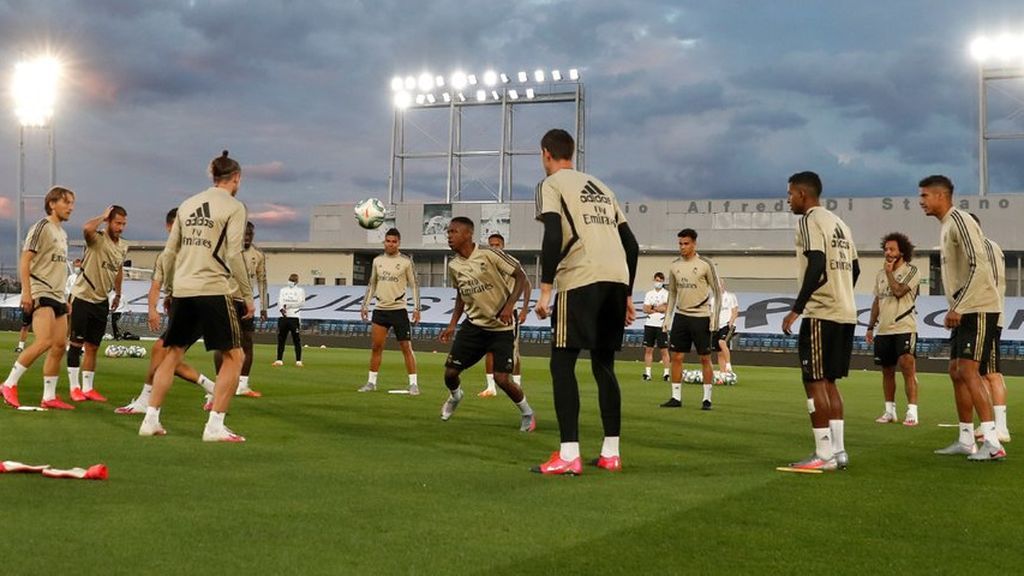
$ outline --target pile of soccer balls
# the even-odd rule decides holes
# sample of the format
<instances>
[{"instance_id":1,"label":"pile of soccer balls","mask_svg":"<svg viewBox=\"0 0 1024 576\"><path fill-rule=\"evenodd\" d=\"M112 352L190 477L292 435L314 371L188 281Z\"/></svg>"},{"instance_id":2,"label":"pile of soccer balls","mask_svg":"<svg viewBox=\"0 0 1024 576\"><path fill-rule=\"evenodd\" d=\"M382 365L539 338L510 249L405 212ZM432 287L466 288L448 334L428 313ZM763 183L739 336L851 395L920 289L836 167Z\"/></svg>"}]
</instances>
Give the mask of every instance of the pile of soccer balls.
<instances>
[{"instance_id":1,"label":"pile of soccer balls","mask_svg":"<svg viewBox=\"0 0 1024 576\"><path fill-rule=\"evenodd\" d=\"M134 358L144 358L147 353L146 349L142 346L138 345L132 345L126 346L114 344L107 346L104 352L105 356L111 358L123 358L127 357Z\"/></svg>"},{"instance_id":2,"label":"pile of soccer balls","mask_svg":"<svg viewBox=\"0 0 1024 576\"><path fill-rule=\"evenodd\" d=\"M738 380L735 372L724 372L715 370L713 373L713 382L717 385L735 385ZM683 375L683 383L702 384L703 380L702 370L690 369L692 370L684 370Z\"/></svg>"}]
</instances>

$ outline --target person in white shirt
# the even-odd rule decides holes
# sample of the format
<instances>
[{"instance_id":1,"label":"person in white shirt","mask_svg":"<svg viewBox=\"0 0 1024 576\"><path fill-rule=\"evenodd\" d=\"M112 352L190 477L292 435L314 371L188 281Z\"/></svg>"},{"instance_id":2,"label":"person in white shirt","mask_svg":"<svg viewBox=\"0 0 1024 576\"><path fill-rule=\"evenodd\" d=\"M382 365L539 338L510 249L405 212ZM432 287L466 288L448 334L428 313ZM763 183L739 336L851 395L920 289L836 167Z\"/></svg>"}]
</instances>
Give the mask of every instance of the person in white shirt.
<instances>
[{"instance_id":1,"label":"person in white shirt","mask_svg":"<svg viewBox=\"0 0 1024 576\"><path fill-rule=\"evenodd\" d=\"M285 343L289 332L292 337L296 360L295 365L299 367L303 366L302 359L302 349L300 333L300 311L306 299L304 288L296 286L299 279L298 275L293 273L289 277L289 285L279 290L278 301L280 316L278 323L277 352L277 359L272 366L282 366Z\"/></svg>"},{"instance_id":2,"label":"person in white shirt","mask_svg":"<svg viewBox=\"0 0 1024 576\"><path fill-rule=\"evenodd\" d=\"M643 305L643 310L647 317L644 326L644 334L643 338L645 369L642 380L648 381L652 378L651 374L654 348L656 347L660 349L663 368L663 381L669 381L670 375L670 360L668 352L668 334L662 329L664 322L665 313L668 309L668 292L664 287L664 274L657 271L654 275L654 288L645 294Z\"/></svg>"},{"instance_id":3,"label":"person in white shirt","mask_svg":"<svg viewBox=\"0 0 1024 576\"><path fill-rule=\"evenodd\" d=\"M731 292L726 291L724 282L720 282L722 299L719 316L719 328L713 339L713 349L716 353L719 372L724 373L733 373L729 344L735 333L735 323L739 314L739 306L737 297Z\"/></svg>"}]
</instances>

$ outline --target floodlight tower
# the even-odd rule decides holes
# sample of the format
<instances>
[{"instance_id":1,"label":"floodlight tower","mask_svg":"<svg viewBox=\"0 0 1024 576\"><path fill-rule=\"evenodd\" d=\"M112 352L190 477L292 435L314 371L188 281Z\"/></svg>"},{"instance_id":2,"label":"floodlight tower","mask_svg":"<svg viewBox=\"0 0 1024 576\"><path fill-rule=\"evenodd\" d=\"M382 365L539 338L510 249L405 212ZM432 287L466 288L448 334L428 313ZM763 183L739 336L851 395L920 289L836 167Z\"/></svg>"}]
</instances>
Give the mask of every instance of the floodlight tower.
<instances>
[{"instance_id":1,"label":"floodlight tower","mask_svg":"<svg viewBox=\"0 0 1024 576\"><path fill-rule=\"evenodd\" d=\"M579 70L574 68L567 71L539 69L530 74L523 70L514 75L487 69L481 76L457 70L447 77L424 72L416 76L395 76L390 84L393 96L394 112L391 147L391 163L388 181L388 204L404 201L405 177L405 161L411 159L445 159L447 173L444 202L466 202L461 196L463 186L462 159L470 157L498 157L498 190L490 190L494 202L503 203L511 201L513 157L539 155L539 149L513 149L514 110L527 105L545 103L571 103L573 107L572 125L576 144L576 165L581 170L585 170L585 108L584 89ZM416 110L448 109L447 149L424 152L407 152L405 138L406 116ZM462 113L467 107L501 107L501 141L498 149L465 149L462 138ZM440 136L431 139L442 141Z\"/></svg>"},{"instance_id":2,"label":"floodlight tower","mask_svg":"<svg viewBox=\"0 0 1024 576\"><path fill-rule=\"evenodd\" d=\"M16 249L16 258L20 258L24 212L24 200L30 198L43 198L43 195L25 195L25 139L26 129L42 129L48 131L48 139L50 186L54 186L56 181L56 163L55 136L53 119L61 68L60 63L53 57L45 56L34 59L22 61L16 64L12 84L12 94L14 102L14 111L19 123L18 197L17 202Z\"/></svg>"},{"instance_id":3,"label":"floodlight tower","mask_svg":"<svg viewBox=\"0 0 1024 576\"><path fill-rule=\"evenodd\" d=\"M1024 132L992 132L988 131L987 82L994 80L1012 80L1024 78L1024 35L1013 36L1005 34L994 38L984 37L976 38L970 45L970 53L978 64L979 73L978 78L979 103L978 126L979 196L986 196L988 192L988 140L1024 140Z\"/></svg>"}]
</instances>

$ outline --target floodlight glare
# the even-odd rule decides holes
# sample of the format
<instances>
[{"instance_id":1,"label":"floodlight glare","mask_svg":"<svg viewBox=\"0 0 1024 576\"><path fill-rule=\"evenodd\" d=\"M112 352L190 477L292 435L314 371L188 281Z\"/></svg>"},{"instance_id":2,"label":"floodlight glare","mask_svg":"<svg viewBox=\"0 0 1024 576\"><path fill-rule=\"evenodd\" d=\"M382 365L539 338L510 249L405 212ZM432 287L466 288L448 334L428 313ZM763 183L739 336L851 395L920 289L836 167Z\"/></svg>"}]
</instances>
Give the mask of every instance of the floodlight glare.
<instances>
[{"instance_id":1,"label":"floodlight glare","mask_svg":"<svg viewBox=\"0 0 1024 576\"><path fill-rule=\"evenodd\" d=\"M392 91L397 92L403 90L404 86L404 80L400 77L397 76L392 79L390 84Z\"/></svg>"},{"instance_id":2,"label":"floodlight glare","mask_svg":"<svg viewBox=\"0 0 1024 576\"><path fill-rule=\"evenodd\" d=\"M405 89L408 91L414 90L416 88L417 84L416 78L412 76L407 76L405 79Z\"/></svg>"},{"instance_id":3,"label":"floodlight glare","mask_svg":"<svg viewBox=\"0 0 1024 576\"><path fill-rule=\"evenodd\" d=\"M460 71L458 71L452 74L450 82L453 88L457 90L461 90L465 88L467 84L467 78L466 74Z\"/></svg>"},{"instance_id":4,"label":"floodlight glare","mask_svg":"<svg viewBox=\"0 0 1024 576\"><path fill-rule=\"evenodd\" d=\"M457 96L459 101L462 102L466 102L466 97L463 92L459 92Z\"/></svg>"},{"instance_id":5,"label":"floodlight glare","mask_svg":"<svg viewBox=\"0 0 1024 576\"><path fill-rule=\"evenodd\" d=\"M534 73L534 78L535 82L540 83L544 82L545 78L545 74L543 70L539 69L537 69Z\"/></svg>"},{"instance_id":6,"label":"floodlight glare","mask_svg":"<svg viewBox=\"0 0 1024 576\"><path fill-rule=\"evenodd\" d=\"M527 72L523 71L519 71L517 75L517 78L520 83L524 83L528 81L528 77Z\"/></svg>"},{"instance_id":7,"label":"floodlight glare","mask_svg":"<svg viewBox=\"0 0 1024 576\"><path fill-rule=\"evenodd\" d=\"M526 93L526 97L529 99L533 99L535 96L535 92L533 88L527 88Z\"/></svg>"},{"instance_id":8,"label":"floodlight glare","mask_svg":"<svg viewBox=\"0 0 1024 576\"><path fill-rule=\"evenodd\" d=\"M442 92L442 98L445 103L450 103L451 101L451 97L449 93L448 92L444 92L443 94Z\"/></svg>"},{"instance_id":9,"label":"floodlight glare","mask_svg":"<svg viewBox=\"0 0 1024 576\"><path fill-rule=\"evenodd\" d=\"M485 91L481 89L476 91L476 99L478 102L482 102L486 101L487 95Z\"/></svg>"},{"instance_id":10,"label":"floodlight glare","mask_svg":"<svg viewBox=\"0 0 1024 576\"><path fill-rule=\"evenodd\" d=\"M553 81L561 81L563 77L562 76L561 72L556 69L552 71L551 76Z\"/></svg>"},{"instance_id":11,"label":"floodlight glare","mask_svg":"<svg viewBox=\"0 0 1024 576\"><path fill-rule=\"evenodd\" d=\"M502 83L506 84L510 82L510 79L508 75L502 72L499 76Z\"/></svg>"},{"instance_id":12,"label":"floodlight glare","mask_svg":"<svg viewBox=\"0 0 1024 576\"><path fill-rule=\"evenodd\" d=\"M433 76L428 73L424 73L419 76L417 85L419 90L422 92L427 92L431 91L434 87Z\"/></svg>"},{"instance_id":13,"label":"floodlight glare","mask_svg":"<svg viewBox=\"0 0 1024 576\"><path fill-rule=\"evenodd\" d=\"M475 75L471 74L467 76L467 80L469 85L476 85L477 83L477 79Z\"/></svg>"},{"instance_id":14,"label":"floodlight glare","mask_svg":"<svg viewBox=\"0 0 1024 576\"><path fill-rule=\"evenodd\" d=\"M970 45L970 54L978 62L982 63L991 58L993 49L992 42L986 37L979 37L972 41Z\"/></svg>"},{"instance_id":15,"label":"floodlight glare","mask_svg":"<svg viewBox=\"0 0 1024 576\"><path fill-rule=\"evenodd\" d=\"M18 63L15 68L12 91L15 102L15 113L22 126L46 126L52 118L56 101L57 86L60 75L60 63L52 57L43 57L35 60Z\"/></svg>"},{"instance_id":16,"label":"floodlight glare","mask_svg":"<svg viewBox=\"0 0 1024 576\"><path fill-rule=\"evenodd\" d=\"M443 76L439 75L435 77L435 85L439 88L444 87L445 85L445 80Z\"/></svg>"},{"instance_id":17,"label":"floodlight glare","mask_svg":"<svg viewBox=\"0 0 1024 576\"><path fill-rule=\"evenodd\" d=\"M509 98L513 100L517 100L519 98L519 94L517 90L511 88L508 92Z\"/></svg>"},{"instance_id":18,"label":"floodlight glare","mask_svg":"<svg viewBox=\"0 0 1024 576\"><path fill-rule=\"evenodd\" d=\"M394 99L394 104L396 108L403 109L407 108L411 105L412 101L411 95L407 92L403 91L400 91L395 94Z\"/></svg>"},{"instance_id":19,"label":"floodlight glare","mask_svg":"<svg viewBox=\"0 0 1024 576\"><path fill-rule=\"evenodd\" d=\"M579 74L579 70L574 68L569 70L569 76L570 80L576 81L579 80L580 75Z\"/></svg>"},{"instance_id":20,"label":"floodlight glare","mask_svg":"<svg viewBox=\"0 0 1024 576\"><path fill-rule=\"evenodd\" d=\"M425 98L426 99L424 94L418 94L415 100L416 104L421 105L425 102Z\"/></svg>"},{"instance_id":21,"label":"floodlight glare","mask_svg":"<svg viewBox=\"0 0 1024 576\"><path fill-rule=\"evenodd\" d=\"M483 77L483 81L486 86L494 86L497 82L498 78L496 72L489 70L484 73Z\"/></svg>"},{"instance_id":22,"label":"floodlight glare","mask_svg":"<svg viewBox=\"0 0 1024 576\"><path fill-rule=\"evenodd\" d=\"M426 95L426 99L428 103L433 104L436 102L436 98L433 93L430 93Z\"/></svg>"},{"instance_id":23,"label":"floodlight glare","mask_svg":"<svg viewBox=\"0 0 1024 576\"><path fill-rule=\"evenodd\" d=\"M499 94L496 90L492 90L491 93L491 94L494 100L498 101L502 99L501 98Z\"/></svg>"}]
</instances>

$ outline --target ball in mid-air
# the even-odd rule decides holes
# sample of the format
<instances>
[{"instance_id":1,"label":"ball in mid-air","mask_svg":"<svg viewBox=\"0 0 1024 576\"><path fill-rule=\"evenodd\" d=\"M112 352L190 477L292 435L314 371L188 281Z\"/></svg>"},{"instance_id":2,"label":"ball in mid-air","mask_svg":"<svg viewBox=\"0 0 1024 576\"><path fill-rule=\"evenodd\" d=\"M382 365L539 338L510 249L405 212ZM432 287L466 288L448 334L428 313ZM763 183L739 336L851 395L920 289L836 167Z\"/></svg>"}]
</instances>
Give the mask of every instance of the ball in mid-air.
<instances>
[{"instance_id":1,"label":"ball in mid-air","mask_svg":"<svg viewBox=\"0 0 1024 576\"><path fill-rule=\"evenodd\" d=\"M357 222L363 229L375 229L379 227L383 224L385 217L385 206L379 199L373 198L369 198L356 203L354 210L354 215Z\"/></svg>"}]
</instances>

